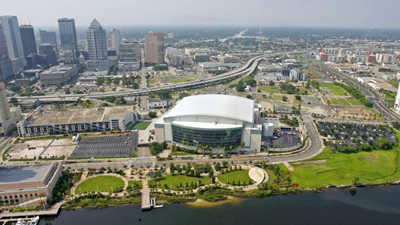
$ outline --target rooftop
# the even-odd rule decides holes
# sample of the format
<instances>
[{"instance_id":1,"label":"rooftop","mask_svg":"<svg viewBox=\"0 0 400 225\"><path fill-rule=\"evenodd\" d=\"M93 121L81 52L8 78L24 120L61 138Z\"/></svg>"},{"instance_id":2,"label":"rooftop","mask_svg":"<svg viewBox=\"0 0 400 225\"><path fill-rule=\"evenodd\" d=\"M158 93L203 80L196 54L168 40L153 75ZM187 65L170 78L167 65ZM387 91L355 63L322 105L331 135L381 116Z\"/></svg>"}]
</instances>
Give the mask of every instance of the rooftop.
<instances>
[{"instance_id":1,"label":"rooftop","mask_svg":"<svg viewBox=\"0 0 400 225\"><path fill-rule=\"evenodd\" d=\"M32 182L43 181L46 176L49 172L52 167L52 166L51 162L47 164L36 165L8 166L0 167L0 185L9 183L24 182Z\"/></svg>"},{"instance_id":2,"label":"rooftop","mask_svg":"<svg viewBox=\"0 0 400 225\"><path fill-rule=\"evenodd\" d=\"M65 65L57 65L52 67L47 70L44 71L40 74L51 74L56 72L59 73L64 73L72 69L75 66Z\"/></svg>"},{"instance_id":3,"label":"rooftop","mask_svg":"<svg viewBox=\"0 0 400 225\"><path fill-rule=\"evenodd\" d=\"M254 101L246 98L228 95L219 95L211 94L209 95L198 95L186 97L179 101L175 107L164 116L165 119L170 118L184 116L214 116L221 117L238 120L250 123L253 123L253 119Z\"/></svg>"},{"instance_id":4,"label":"rooftop","mask_svg":"<svg viewBox=\"0 0 400 225\"><path fill-rule=\"evenodd\" d=\"M37 112L27 119L27 125L40 126L38 125L53 124L78 123L82 122L109 121L110 117L114 116L118 116L125 115L132 112L132 107L122 106L124 107L117 107L95 108L76 108L64 110L49 110L43 109L42 112Z\"/></svg>"}]
</instances>

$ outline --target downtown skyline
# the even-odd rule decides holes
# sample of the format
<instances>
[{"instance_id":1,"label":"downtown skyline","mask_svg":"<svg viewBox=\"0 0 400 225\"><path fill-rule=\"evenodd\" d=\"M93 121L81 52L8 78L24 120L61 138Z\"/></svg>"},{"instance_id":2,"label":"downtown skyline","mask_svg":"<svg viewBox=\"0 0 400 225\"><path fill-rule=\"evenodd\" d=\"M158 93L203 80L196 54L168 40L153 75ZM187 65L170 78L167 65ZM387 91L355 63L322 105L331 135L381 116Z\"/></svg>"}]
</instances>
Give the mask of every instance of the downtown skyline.
<instances>
[{"instance_id":1,"label":"downtown skyline","mask_svg":"<svg viewBox=\"0 0 400 225\"><path fill-rule=\"evenodd\" d=\"M178 0L174 1L164 1L156 0L152 2L127 1L117 0L112 4L108 1L96 1L90 0L83 3L76 0L71 0L68 6L53 7L56 2L50 5L48 0L40 0L32 2L24 0L17 0L12 2L8 2L0 10L1 15L17 15L21 24L31 24L37 27L55 27L59 18L66 17L76 19L76 27L87 26L95 18L102 22L104 27L113 26L181 26L193 25L202 26L247 26L290 27L359 28L400 28L396 20L396 9L400 6L400 2L392 0L375 1L369 0L357 0L349 2L342 0L333 2L329 1L304 0L300 3L294 0L276 1L270 1L252 0L245 2L235 0L229 2L204 0L200 2ZM21 8L22 3L25 7Z\"/></svg>"}]
</instances>

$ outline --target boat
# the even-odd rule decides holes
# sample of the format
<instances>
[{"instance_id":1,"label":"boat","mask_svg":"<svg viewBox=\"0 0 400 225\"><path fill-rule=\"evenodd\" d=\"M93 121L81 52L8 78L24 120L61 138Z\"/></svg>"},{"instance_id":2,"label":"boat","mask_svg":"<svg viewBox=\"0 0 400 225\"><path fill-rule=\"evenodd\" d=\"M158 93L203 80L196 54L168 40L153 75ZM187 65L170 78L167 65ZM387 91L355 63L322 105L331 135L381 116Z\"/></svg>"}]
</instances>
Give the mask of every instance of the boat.
<instances>
[{"instance_id":1,"label":"boat","mask_svg":"<svg viewBox=\"0 0 400 225\"><path fill-rule=\"evenodd\" d=\"M16 221L18 222L14 225L38 225L39 223L40 218L41 217L37 216L35 217L31 220L29 221L25 221L22 219L21 218Z\"/></svg>"},{"instance_id":2,"label":"boat","mask_svg":"<svg viewBox=\"0 0 400 225\"><path fill-rule=\"evenodd\" d=\"M20 218L19 220L18 218L16 225L27 225L27 222L26 222Z\"/></svg>"},{"instance_id":3,"label":"boat","mask_svg":"<svg viewBox=\"0 0 400 225\"><path fill-rule=\"evenodd\" d=\"M39 223L40 218L41 217L37 216L35 217L31 220L29 225L38 225Z\"/></svg>"}]
</instances>

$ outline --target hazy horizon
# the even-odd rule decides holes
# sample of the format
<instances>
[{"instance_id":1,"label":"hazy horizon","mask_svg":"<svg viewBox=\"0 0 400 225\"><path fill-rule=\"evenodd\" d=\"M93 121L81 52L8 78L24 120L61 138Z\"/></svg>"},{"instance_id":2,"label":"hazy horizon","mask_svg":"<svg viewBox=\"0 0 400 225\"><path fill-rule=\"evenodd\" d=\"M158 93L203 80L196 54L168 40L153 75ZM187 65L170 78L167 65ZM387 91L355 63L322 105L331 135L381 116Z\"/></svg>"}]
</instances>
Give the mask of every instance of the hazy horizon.
<instances>
[{"instance_id":1,"label":"hazy horizon","mask_svg":"<svg viewBox=\"0 0 400 225\"><path fill-rule=\"evenodd\" d=\"M112 1L98 0L87 0L83 1L73 0L66 1L54 0L37 0L33 1L25 0L13 0L2 4L0 15L13 15L18 16L20 24L30 24L36 27L57 27L57 19L64 17L74 18L78 27L88 27L94 17L104 26L183 26L251 26L284 27L327 28L391 28L400 28L397 17L397 10L400 6L400 1L390 0L375 1L371 0L339 0L335 1L313 0L305 0L301 1L291 0L274 1L270 0L232 0L228 2L220 0L204 0L200 1L186 0L173 0L134 1L118 0Z\"/></svg>"}]
</instances>

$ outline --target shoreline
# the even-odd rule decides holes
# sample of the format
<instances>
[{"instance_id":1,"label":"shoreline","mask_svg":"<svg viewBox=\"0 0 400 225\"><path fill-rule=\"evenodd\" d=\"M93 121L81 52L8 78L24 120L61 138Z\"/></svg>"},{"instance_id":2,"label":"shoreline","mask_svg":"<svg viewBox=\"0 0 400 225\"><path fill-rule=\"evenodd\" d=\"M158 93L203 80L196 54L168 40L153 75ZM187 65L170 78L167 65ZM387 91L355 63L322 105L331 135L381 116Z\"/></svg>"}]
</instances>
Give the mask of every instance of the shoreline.
<instances>
[{"instance_id":1,"label":"shoreline","mask_svg":"<svg viewBox=\"0 0 400 225\"><path fill-rule=\"evenodd\" d=\"M197 197L193 202L192 199L186 199L178 198L185 195L176 195L176 198L164 199L160 199L159 202L165 204L185 204L191 207L200 208L211 208L227 204L235 205L239 205L247 199L254 198L265 198L282 195L298 194L305 193L320 193L326 191L330 189L334 189L345 190L345 189L352 190L359 188L371 188L386 187L395 186L400 184L398 181L390 183L372 184L344 185L340 186L331 185L319 188L313 188L295 189L291 188L281 189L275 193L271 193L263 195L260 195L249 193L250 191L245 192L240 196L235 196L227 195L225 196L227 199L216 201L207 201ZM140 206L140 202L136 202L132 204L126 203L111 205L102 205L99 207L85 207L79 206L70 208L63 206L60 208L63 210L72 211L84 209L102 209L111 207L134 206ZM128 199L124 197L119 199ZM269 191L267 190L259 190L262 191Z\"/></svg>"}]
</instances>

